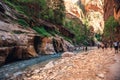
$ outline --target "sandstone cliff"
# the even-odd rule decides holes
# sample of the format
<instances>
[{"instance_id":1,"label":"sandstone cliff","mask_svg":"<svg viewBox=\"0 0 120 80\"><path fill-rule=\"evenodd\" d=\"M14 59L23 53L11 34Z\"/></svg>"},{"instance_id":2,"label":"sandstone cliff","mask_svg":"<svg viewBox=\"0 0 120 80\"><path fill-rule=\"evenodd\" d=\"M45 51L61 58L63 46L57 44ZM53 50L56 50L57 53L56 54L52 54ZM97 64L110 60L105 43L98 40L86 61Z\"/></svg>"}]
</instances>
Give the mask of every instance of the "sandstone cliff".
<instances>
[{"instance_id":1,"label":"sandstone cliff","mask_svg":"<svg viewBox=\"0 0 120 80\"><path fill-rule=\"evenodd\" d=\"M69 14L73 15L80 19L84 25L85 24L87 23L85 21L87 20L88 21L88 25L92 27L93 29L94 27L94 32L97 33L103 33L104 26L104 22L103 13L104 15L103 10L103 0L91 0L93 1L89 0L63 0L65 1L66 13Z\"/></svg>"},{"instance_id":2,"label":"sandstone cliff","mask_svg":"<svg viewBox=\"0 0 120 80\"><path fill-rule=\"evenodd\" d=\"M114 37L114 40L120 40L119 35L120 34L120 27L119 27L119 24L120 24L120 19L119 18L120 18L120 1L119 0L104 0L104 20L105 20L105 22L107 24L107 21L109 23L108 25L110 26L113 25L113 27L111 27L112 30L114 30L110 32L110 33L113 33L112 35L109 35L109 37L112 36ZM113 20L111 20L111 23L109 23L111 17L114 17ZM114 23L116 21L116 23ZM117 22L119 22L119 24ZM118 24L116 25L116 23ZM114 20L114 19L116 19ZM115 31L113 32L113 31ZM112 23L113 22L113 23ZM109 33L108 33L109 34ZM113 35L114 34L114 35ZM108 40L108 39L107 40Z\"/></svg>"},{"instance_id":3,"label":"sandstone cliff","mask_svg":"<svg viewBox=\"0 0 120 80\"><path fill-rule=\"evenodd\" d=\"M115 19L119 22L120 25L120 1L118 0L114 0L114 15Z\"/></svg>"},{"instance_id":4,"label":"sandstone cliff","mask_svg":"<svg viewBox=\"0 0 120 80\"><path fill-rule=\"evenodd\" d=\"M104 0L104 20L106 21L110 16L114 16L115 19L120 22L119 17L120 19L120 1L118 0Z\"/></svg>"},{"instance_id":5,"label":"sandstone cliff","mask_svg":"<svg viewBox=\"0 0 120 80\"><path fill-rule=\"evenodd\" d=\"M30 27L28 26L31 26L37 23L39 25L44 25L46 29L50 30L52 31L57 30L66 36L71 37L73 38L74 36L74 34L73 34L63 27L58 26L41 19L37 19L38 21L36 22L32 21L31 25L27 26L29 27L21 26L21 25L17 23L18 19L24 19L25 21L29 21L27 16L20 14L15 10L10 7L4 3L5 2L0 1L0 65L3 65L4 63L8 63L13 61L27 59L31 58L36 57L39 55L44 54L52 54L58 52L62 52L70 50L67 48L70 46L72 46L71 48L73 48L73 47L70 43L66 41L61 37L57 37L57 39L54 35L54 37L47 37L39 35L37 32ZM55 43L53 40L53 38L56 41ZM61 32L64 31L63 33ZM56 46L58 47L55 47Z\"/></svg>"},{"instance_id":6,"label":"sandstone cliff","mask_svg":"<svg viewBox=\"0 0 120 80\"><path fill-rule=\"evenodd\" d=\"M114 4L113 0L104 0L104 20L106 21L109 17L114 15Z\"/></svg>"}]
</instances>

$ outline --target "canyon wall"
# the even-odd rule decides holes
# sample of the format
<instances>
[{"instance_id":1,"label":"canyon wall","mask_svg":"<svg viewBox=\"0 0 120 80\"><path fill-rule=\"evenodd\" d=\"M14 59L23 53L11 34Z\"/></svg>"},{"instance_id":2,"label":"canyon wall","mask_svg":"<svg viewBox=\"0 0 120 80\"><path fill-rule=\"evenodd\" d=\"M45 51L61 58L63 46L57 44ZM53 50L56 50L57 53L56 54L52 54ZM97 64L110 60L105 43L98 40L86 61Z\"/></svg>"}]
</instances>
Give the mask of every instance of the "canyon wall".
<instances>
[{"instance_id":1,"label":"canyon wall","mask_svg":"<svg viewBox=\"0 0 120 80\"><path fill-rule=\"evenodd\" d=\"M104 16L103 7L104 1L102 0L91 0L93 1L89 0L63 0L65 1L66 13L66 14L70 14L78 18L82 21L83 24L86 24L92 27L93 29L94 27L94 32L97 33L103 33L104 25L104 20L103 16L104 18L103 14Z\"/></svg>"}]
</instances>

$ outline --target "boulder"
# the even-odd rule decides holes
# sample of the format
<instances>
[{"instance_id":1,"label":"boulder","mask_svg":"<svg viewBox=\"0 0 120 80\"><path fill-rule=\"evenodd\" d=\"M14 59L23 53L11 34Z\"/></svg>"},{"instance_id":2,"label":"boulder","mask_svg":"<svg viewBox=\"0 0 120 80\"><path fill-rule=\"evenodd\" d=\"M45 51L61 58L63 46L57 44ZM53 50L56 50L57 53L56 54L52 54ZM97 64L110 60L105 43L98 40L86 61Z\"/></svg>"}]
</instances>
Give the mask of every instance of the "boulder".
<instances>
[{"instance_id":1,"label":"boulder","mask_svg":"<svg viewBox=\"0 0 120 80\"><path fill-rule=\"evenodd\" d=\"M27 51L28 55L31 55L28 57L37 57L38 55L35 50L33 45L31 45L27 47Z\"/></svg>"},{"instance_id":2,"label":"boulder","mask_svg":"<svg viewBox=\"0 0 120 80\"><path fill-rule=\"evenodd\" d=\"M42 43L40 47L40 52L38 53L43 54L54 54L55 52L52 42L52 38L51 37L47 38L49 37L45 37L42 39Z\"/></svg>"},{"instance_id":3,"label":"boulder","mask_svg":"<svg viewBox=\"0 0 120 80\"><path fill-rule=\"evenodd\" d=\"M58 36L54 37L45 37L43 38L40 46L39 47L40 51L39 49L39 54L52 54L56 53L69 51L73 51L74 47L71 43Z\"/></svg>"},{"instance_id":4,"label":"boulder","mask_svg":"<svg viewBox=\"0 0 120 80\"><path fill-rule=\"evenodd\" d=\"M12 49L13 48L3 47L5 48L0 48L0 67L2 65L6 62L6 58L7 58L9 53Z\"/></svg>"},{"instance_id":5,"label":"boulder","mask_svg":"<svg viewBox=\"0 0 120 80\"><path fill-rule=\"evenodd\" d=\"M66 47L68 47L64 44L64 40L62 38L58 37L54 37L52 40L54 48L54 49L56 53L61 52L67 51Z\"/></svg>"},{"instance_id":6,"label":"boulder","mask_svg":"<svg viewBox=\"0 0 120 80\"><path fill-rule=\"evenodd\" d=\"M57 53L60 52L73 51L74 50L74 46L69 42L60 37L54 37L53 40L53 44L54 48Z\"/></svg>"},{"instance_id":7,"label":"boulder","mask_svg":"<svg viewBox=\"0 0 120 80\"><path fill-rule=\"evenodd\" d=\"M61 56L64 57L71 57L75 55L74 53L70 52L64 52L64 54L63 52Z\"/></svg>"}]
</instances>

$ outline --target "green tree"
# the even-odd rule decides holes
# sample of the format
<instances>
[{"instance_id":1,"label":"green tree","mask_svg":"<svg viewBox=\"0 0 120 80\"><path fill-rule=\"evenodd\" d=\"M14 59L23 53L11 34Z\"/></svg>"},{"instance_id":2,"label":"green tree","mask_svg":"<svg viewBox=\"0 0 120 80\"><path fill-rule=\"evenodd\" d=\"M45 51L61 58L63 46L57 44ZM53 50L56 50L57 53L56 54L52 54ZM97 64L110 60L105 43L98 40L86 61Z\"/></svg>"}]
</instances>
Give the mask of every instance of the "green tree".
<instances>
[{"instance_id":1,"label":"green tree","mask_svg":"<svg viewBox=\"0 0 120 80\"><path fill-rule=\"evenodd\" d=\"M115 29L119 24L114 18L112 15L110 18L109 16L109 18L105 23L104 35L103 33L104 37L105 37L109 39L113 39L114 37Z\"/></svg>"}]
</instances>

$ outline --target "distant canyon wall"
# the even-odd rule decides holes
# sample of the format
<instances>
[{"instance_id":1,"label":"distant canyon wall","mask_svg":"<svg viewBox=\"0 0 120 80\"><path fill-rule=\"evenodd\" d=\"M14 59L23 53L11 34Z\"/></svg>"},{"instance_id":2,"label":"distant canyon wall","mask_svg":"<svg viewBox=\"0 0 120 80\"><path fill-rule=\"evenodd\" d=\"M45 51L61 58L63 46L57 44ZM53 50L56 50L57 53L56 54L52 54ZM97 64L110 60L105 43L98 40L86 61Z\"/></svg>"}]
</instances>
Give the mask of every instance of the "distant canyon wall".
<instances>
[{"instance_id":1,"label":"distant canyon wall","mask_svg":"<svg viewBox=\"0 0 120 80\"><path fill-rule=\"evenodd\" d=\"M69 14L70 14L78 18L82 21L83 24L87 24L84 22L87 21L89 26L91 26L93 28L95 33L103 33L104 25L104 20L103 16L104 18L103 14L104 16L103 7L104 1L102 0L91 0L93 1L89 0L64 0L66 9L66 13Z\"/></svg>"}]
</instances>

